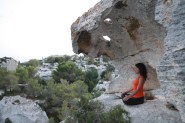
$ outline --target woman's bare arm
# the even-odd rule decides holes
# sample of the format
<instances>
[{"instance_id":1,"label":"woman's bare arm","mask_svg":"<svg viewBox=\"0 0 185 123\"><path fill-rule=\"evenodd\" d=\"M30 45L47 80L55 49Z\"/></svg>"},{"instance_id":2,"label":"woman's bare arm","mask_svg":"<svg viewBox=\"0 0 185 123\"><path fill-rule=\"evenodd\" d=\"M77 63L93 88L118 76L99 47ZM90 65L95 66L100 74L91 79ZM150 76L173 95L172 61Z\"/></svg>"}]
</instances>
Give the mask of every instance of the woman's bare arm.
<instances>
[{"instance_id":1,"label":"woman's bare arm","mask_svg":"<svg viewBox=\"0 0 185 123\"><path fill-rule=\"evenodd\" d=\"M127 93L132 91L134 89L131 88L129 89L122 93Z\"/></svg>"}]
</instances>

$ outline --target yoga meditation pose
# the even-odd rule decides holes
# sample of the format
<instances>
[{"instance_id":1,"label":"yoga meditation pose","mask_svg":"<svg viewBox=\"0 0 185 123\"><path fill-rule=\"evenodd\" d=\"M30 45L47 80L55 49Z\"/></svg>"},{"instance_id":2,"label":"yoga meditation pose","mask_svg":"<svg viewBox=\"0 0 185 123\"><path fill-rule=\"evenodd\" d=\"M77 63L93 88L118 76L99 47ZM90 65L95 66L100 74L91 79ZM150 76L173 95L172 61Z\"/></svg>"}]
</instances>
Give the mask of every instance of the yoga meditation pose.
<instances>
[{"instance_id":1,"label":"yoga meditation pose","mask_svg":"<svg viewBox=\"0 0 185 123\"><path fill-rule=\"evenodd\" d=\"M144 84L146 80L147 76L147 72L146 67L143 63L138 63L136 64L131 66L135 73L136 73L136 77L133 81L132 84L132 88L131 88L126 91L122 93L121 97L124 103L124 104L129 105L135 105L144 103L144 94L143 90Z\"/></svg>"}]
</instances>

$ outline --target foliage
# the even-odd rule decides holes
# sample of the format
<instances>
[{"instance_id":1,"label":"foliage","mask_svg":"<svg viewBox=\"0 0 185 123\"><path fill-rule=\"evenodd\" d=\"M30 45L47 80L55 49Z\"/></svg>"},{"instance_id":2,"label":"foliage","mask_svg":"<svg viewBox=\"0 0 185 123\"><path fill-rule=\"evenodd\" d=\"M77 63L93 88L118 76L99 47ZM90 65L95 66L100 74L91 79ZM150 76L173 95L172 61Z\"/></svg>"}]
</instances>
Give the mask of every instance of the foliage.
<instances>
[{"instance_id":1,"label":"foliage","mask_svg":"<svg viewBox=\"0 0 185 123\"><path fill-rule=\"evenodd\" d=\"M0 76L1 74L0 79L0 86L2 89L3 87L6 93L7 89L10 89L10 91L14 90L18 90L18 84L17 86L18 82L18 77L14 74L16 73L10 72L6 71L8 70L2 69L0 67Z\"/></svg>"},{"instance_id":2,"label":"foliage","mask_svg":"<svg viewBox=\"0 0 185 123\"><path fill-rule=\"evenodd\" d=\"M67 109L62 111L67 111L67 115L64 117L62 118L66 118L65 123L78 123L76 122L83 123L122 123L127 122L125 123L130 123L131 119L130 120L129 114L128 112L122 109L120 105L116 106L112 108L108 111L107 112L103 111L103 106L100 102L96 101L90 100L89 99L85 97L81 97L80 99L81 100L76 103L78 104L74 107L70 109L69 107L68 107L64 109ZM67 106L66 104L65 107ZM123 117L124 115L124 119Z\"/></svg>"},{"instance_id":3,"label":"foliage","mask_svg":"<svg viewBox=\"0 0 185 123\"><path fill-rule=\"evenodd\" d=\"M58 63L65 61L63 57L57 57L51 56L45 59L46 64L47 63L51 63L52 64L57 62Z\"/></svg>"},{"instance_id":4,"label":"foliage","mask_svg":"<svg viewBox=\"0 0 185 123\"><path fill-rule=\"evenodd\" d=\"M68 106L68 102L64 100L61 108L59 112L59 117L58 115L59 119L63 120L61 119L66 119L71 115L70 111L71 112L69 107Z\"/></svg>"},{"instance_id":5,"label":"foliage","mask_svg":"<svg viewBox=\"0 0 185 123\"><path fill-rule=\"evenodd\" d=\"M28 72L28 77L30 78L34 78L37 71L37 69L36 68L32 66L29 66L26 68Z\"/></svg>"},{"instance_id":6,"label":"foliage","mask_svg":"<svg viewBox=\"0 0 185 123\"><path fill-rule=\"evenodd\" d=\"M116 70L115 69L114 66L113 66L109 64L106 66L106 70L102 72L101 77L103 80L109 81L111 78L112 72Z\"/></svg>"},{"instance_id":7,"label":"foliage","mask_svg":"<svg viewBox=\"0 0 185 123\"><path fill-rule=\"evenodd\" d=\"M9 73L5 70L7 69L0 68L0 87L4 86L4 83L6 83L5 76Z\"/></svg>"},{"instance_id":8,"label":"foliage","mask_svg":"<svg viewBox=\"0 0 185 123\"><path fill-rule=\"evenodd\" d=\"M7 76L5 77L6 83L4 84L6 87L7 88L11 89L10 90L10 91L15 90L19 90L18 85L18 78L14 73L10 72L9 72Z\"/></svg>"},{"instance_id":9,"label":"foliage","mask_svg":"<svg viewBox=\"0 0 185 123\"><path fill-rule=\"evenodd\" d=\"M70 83L70 88L74 94L76 98L79 98L84 95L89 96L87 95L88 93L88 87L83 81L79 80L75 82L71 84Z\"/></svg>"},{"instance_id":10,"label":"foliage","mask_svg":"<svg viewBox=\"0 0 185 123\"><path fill-rule=\"evenodd\" d=\"M59 56L61 57L55 56L51 56L45 59L45 62L48 63L53 63L51 64L55 63L59 63L68 61L72 58L70 56L66 55L62 56Z\"/></svg>"},{"instance_id":11,"label":"foliage","mask_svg":"<svg viewBox=\"0 0 185 123\"><path fill-rule=\"evenodd\" d=\"M36 59L33 59L29 60L26 64L26 66L38 67L40 64L40 62Z\"/></svg>"},{"instance_id":12,"label":"foliage","mask_svg":"<svg viewBox=\"0 0 185 123\"><path fill-rule=\"evenodd\" d=\"M61 83L55 83L54 80L50 80L46 82L46 86L43 87L43 97L45 97L46 103L44 108L48 115L51 116L55 116L55 121L60 121L64 119L63 117L66 116L64 113L61 112L64 110L68 110L63 108L67 108L66 105L69 106L73 106L77 103L76 102L81 96L90 97L90 95L88 92L88 88L86 84L82 81L75 81L75 82L70 84L65 80L61 80ZM66 107L63 107L64 106Z\"/></svg>"},{"instance_id":13,"label":"foliage","mask_svg":"<svg viewBox=\"0 0 185 123\"><path fill-rule=\"evenodd\" d=\"M19 66L16 70L16 74L19 78L18 82L22 84L25 84L29 77L29 74L27 69L25 68L27 67Z\"/></svg>"},{"instance_id":14,"label":"foliage","mask_svg":"<svg viewBox=\"0 0 185 123\"><path fill-rule=\"evenodd\" d=\"M92 68L92 69L86 72L85 75L85 82L88 86L89 93L90 91L91 93L94 87L95 87L98 82L98 73L96 69L94 68Z\"/></svg>"},{"instance_id":15,"label":"foliage","mask_svg":"<svg viewBox=\"0 0 185 123\"><path fill-rule=\"evenodd\" d=\"M93 89L93 90L92 94L93 98L99 97L102 93L102 91L98 89Z\"/></svg>"},{"instance_id":16,"label":"foliage","mask_svg":"<svg viewBox=\"0 0 185 123\"><path fill-rule=\"evenodd\" d=\"M80 80L84 80L84 74L81 69L78 68L73 62L69 61L65 62L60 63L56 71L53 72L53 79L58 83L59 83L61 78L66 80L70 82L68 83L73 83L75 81Z\"/></svg>"},{"instance_id":17,"label":"foliage","mask_svg":"<svg viewBox=\"0 0 185 123\"><path fill-rule=\"evenodd\" d=\"M121 106L122 105L118 105L116 106L111 108L108 112L105 112L101 114L100 113L100 117L101 123L131 123L131 117L129 116L129 112L126 112L128 111L122 109Z\"/></svg>"},{"instance_id":18,"label":"foliage","mask_svg":"<svg viewBox=\"0 0 185 123\"><path fill-rule=\"evenodd\" d=\"M53 117L52 117L50 118L49 119L49 123L56 123Z\"/></svg>"},{"instance_id":19,"label":"foliage","mask_svg":"<svg viewBox=\"0 0 185 123\"><path fill-rule=\"evenodd\" d=\"M26 88L26 92L29 96L33 97L37 97L42 95L42 84L41 86L38 82L38 80L33 79L29 79L28 82L28 87Z\"/></svg>"},{"instance_id":20,"label":"foliage","mask_svg":"<svg viewBox=\"0 0 185 123\"><path fill-rule=\"evenodd\" d=\"M103 71L101 75L101 78L106 81L109 81L111 78L112 72L107 71Z\"/></svg>"}]
</instances>

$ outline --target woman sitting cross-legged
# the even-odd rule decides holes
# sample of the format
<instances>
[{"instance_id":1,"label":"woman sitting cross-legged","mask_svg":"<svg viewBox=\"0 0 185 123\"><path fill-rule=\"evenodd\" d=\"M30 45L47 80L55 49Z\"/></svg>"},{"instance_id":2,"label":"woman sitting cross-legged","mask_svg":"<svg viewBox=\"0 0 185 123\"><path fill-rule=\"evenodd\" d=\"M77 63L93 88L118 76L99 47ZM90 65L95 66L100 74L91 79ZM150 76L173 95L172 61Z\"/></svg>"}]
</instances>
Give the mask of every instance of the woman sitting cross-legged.
<instances>
[{"instance_id":1,"label":"woman sitting cross-legged","mask_svg":"<svg viewBox=\"0 0 185 123\"><path fill-rule=\"evenodd\" d=\"M138 63L136 64L134 65L136 66L132 66L133 69L137 76L133 81L132 83L132 87L133 88L129 89L123 93L122 93L121 97L124 103L124 104L129 105L135 105L144 103L144 94L143 90L144 84L146 80L147 76L147 72L146 67L143 63Z\"/></svg>"}]
</instances>

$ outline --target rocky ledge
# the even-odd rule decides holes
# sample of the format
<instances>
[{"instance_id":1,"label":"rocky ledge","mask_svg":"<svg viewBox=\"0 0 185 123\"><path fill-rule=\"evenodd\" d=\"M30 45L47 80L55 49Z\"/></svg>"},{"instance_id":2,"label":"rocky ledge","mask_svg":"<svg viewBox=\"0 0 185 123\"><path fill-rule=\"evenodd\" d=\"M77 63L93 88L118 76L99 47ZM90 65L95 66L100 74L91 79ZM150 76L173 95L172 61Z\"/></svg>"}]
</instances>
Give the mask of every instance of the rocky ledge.
<instances>
[{"instance_id":1,"label":"rocky ledge","mask_svg":"<svg viewBox=\"0 0 185 123\"><path fill-rule=\"evenodd\" d=\"M117 93L115 94L104 94L97 98L97 100L98 100L104 104L106 110L108 110L112 107L116 105L121 105L123 109L127 110L130 114L132 122L133 123L180 123L182 122L180 116L179 112L173 107L169 105L166 101L162 96L158 96L158 97L152 100L148 100L143 104L132 106L128 106L123 104L122 100L117 98L117 96L121 94Z\"/></svg>"}]
</instances>

